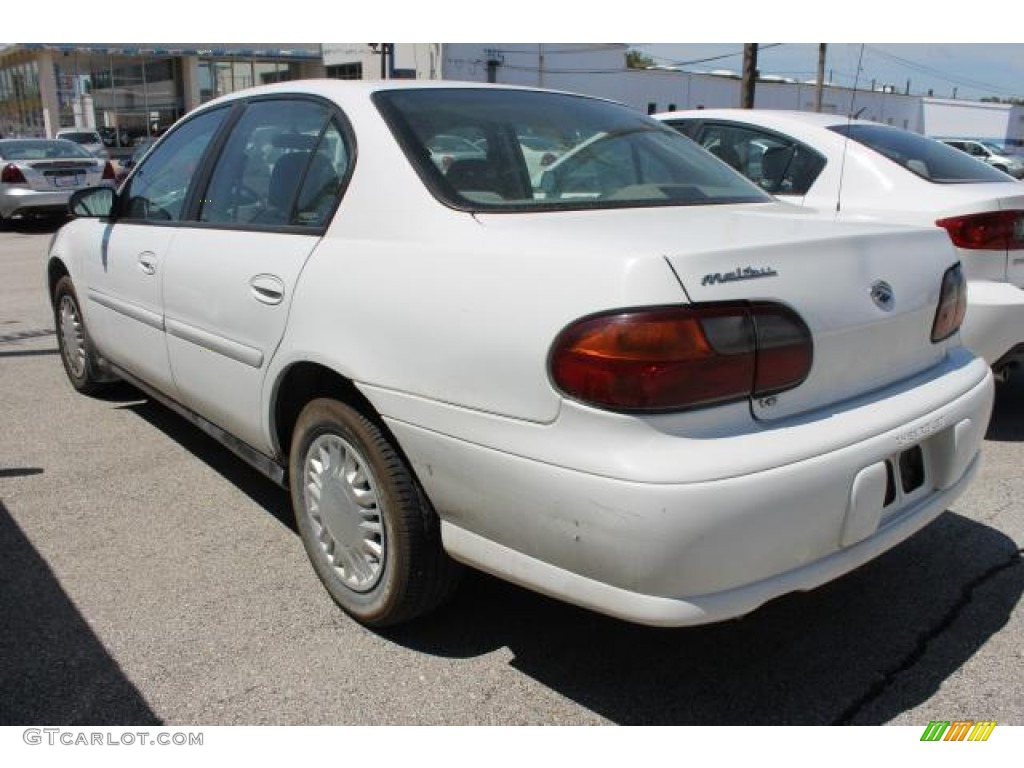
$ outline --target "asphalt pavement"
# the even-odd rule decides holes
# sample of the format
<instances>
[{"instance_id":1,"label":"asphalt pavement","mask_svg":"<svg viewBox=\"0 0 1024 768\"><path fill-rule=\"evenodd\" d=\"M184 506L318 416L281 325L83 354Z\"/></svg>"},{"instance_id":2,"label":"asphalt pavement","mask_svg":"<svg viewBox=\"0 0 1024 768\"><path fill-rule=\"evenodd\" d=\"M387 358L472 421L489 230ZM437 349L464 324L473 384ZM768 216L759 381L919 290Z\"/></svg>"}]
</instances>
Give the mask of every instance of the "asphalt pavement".
<instances>
[{"instance_id":1,"label":"asphalt pavement","mask_svg":"<svg viewBox=\"0 0 1024 768\"><path fill-rule=\"evenodd\" d=\"M743 618L708 627L666 630L633 626L542 597L483 575L470 573L452 604L424 620L386 633L363 629L338 610L318 583L295 531L286 494L193 427L126 385L96 400L74 394L61 368L43 276L44 254L54 226L28 224L0 233L0 725L194 724L925 724L932 720L994 720L1001 724L1024 724L1024 569L1020 552L1024 538L1024 381L1000 386L980 474L972 488L932 525L881 558L817 591L782 598Z\"/></svg>"}]
</instances>

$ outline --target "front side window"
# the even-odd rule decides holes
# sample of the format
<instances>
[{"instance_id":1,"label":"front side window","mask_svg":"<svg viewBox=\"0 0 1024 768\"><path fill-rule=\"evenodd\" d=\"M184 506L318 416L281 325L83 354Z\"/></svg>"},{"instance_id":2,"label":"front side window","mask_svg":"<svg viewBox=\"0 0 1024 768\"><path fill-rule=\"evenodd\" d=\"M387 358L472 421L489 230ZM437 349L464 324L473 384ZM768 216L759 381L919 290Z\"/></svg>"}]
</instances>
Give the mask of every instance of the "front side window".
<instances>
[{"instance_id":1,"label":"front side window","mask_svg":"<svg viewBox=\"0 0 1024 768\"><path fill-rule=\"evenodd\" d=\"M743 178L730 171L671 128L619 104L589 98L544 92L462 88L380 91L373 97L407 156L427 186L443 203L460 210L511 211L764 202L770 198Z\"/></svg>"},{"instance_id":2,"label":"front side window","mask_svg":"<svg viewBox=\"0 0 1024 768\"><path fill-rule=\"evenodd\" d=\"M333 208L350 161L349 148L326 106L311 100L276 99L251 103L232 131L216 164L208 187L203 196L199 215L200 221L231 226L262 227L323 225Z\"/></svg>"},{"instance_id":3,"label":"front side window","mask_svg":"<svg viewBox=\"0 0 1024 768\"><path fill-rule=\"evenodd\" d=\"M842 124L830 126L830 130L866 146L923 179L936 183L961 183L1004 182L1008 181L1007 175L946 144L914 133L882 125L862 124Z\"/></svg>"},{"instance_id":4,"label":"front side window","mask_svg":"<svg viewBox=\"0 0 1024 768\"><path fill-rule=\"evenodd\" d=\"M123 196L123 218L134 220L165 221L180 221L193 177L212 139L228 112L228 108L220 108L197 116L177 128L149 153L131 178L130 184Z\"/></svg>"}]
</instances>

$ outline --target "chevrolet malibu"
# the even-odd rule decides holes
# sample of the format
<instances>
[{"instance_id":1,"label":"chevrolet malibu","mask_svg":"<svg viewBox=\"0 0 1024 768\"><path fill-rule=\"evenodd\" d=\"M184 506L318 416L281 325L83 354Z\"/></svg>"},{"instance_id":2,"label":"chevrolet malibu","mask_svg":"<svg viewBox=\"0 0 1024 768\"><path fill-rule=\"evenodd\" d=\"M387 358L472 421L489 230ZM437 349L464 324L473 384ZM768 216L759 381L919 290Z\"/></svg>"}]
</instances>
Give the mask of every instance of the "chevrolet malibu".
<instances>
[{"instance_id":1,"label":"chevrolet malibu","mask_svg":"<svg viewBox=\"0 0 1024 768\"><path fill-rule=\"evenodd\" d=\"M814 588L876 557L939 516L974 476L994 394L989 366L962 347L957 331L966 305L964 276L944 231L828 222L774 199L669 127L611 102L538 90L445 83L349 83L304 80L240 92L201 106L160 139L120 188L77 192L70 204L77 218L60 230L49 250L47 272L64 366L74 388L91 394L116 377L133 383L212 435L290 491L299 532L315 571L336 603L361 623L381 627L412 619L439 605L455 588L462 563L579 605L643 624L681 626L737 617L782 594ZM567 150L542 173L531 173L519 136L542 137ZM438 136L459 137L480 150L439 165L429 150Z\"/></svg>"}]
</instances>

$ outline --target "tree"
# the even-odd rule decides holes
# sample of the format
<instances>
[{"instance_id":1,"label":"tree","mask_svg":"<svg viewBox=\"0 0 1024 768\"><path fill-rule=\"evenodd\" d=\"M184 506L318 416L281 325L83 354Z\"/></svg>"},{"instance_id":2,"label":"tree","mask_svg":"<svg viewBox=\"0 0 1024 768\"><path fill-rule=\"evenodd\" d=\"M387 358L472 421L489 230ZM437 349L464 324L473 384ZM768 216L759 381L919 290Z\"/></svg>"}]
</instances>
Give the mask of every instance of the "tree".
<instances>
[{"instance_id":1,"label":"tree","mask_svg":"<svg viewBox=\"0 0 1024 768\"><path fill-rule=\"evenodd\" d=\"M645 69L655 65L653 58L635 49L630 49L626 54L626 64L627 68L638 69Z\"/></svg>"}]
</instances>

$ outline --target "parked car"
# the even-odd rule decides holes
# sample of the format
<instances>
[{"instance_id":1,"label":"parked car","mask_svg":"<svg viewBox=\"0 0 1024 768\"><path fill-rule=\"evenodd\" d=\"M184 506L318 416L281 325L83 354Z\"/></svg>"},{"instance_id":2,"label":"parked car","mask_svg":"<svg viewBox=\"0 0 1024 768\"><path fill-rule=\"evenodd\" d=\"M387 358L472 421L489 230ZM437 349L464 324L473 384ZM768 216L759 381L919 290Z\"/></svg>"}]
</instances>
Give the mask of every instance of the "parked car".
<instances>
[{"instance_id":1,"label":"parked car","mask_svg":"<svg viewBox=\"0 0 1024 768\"><path fill-rule=\"evenodd\" d=\"M81 146L94 156L105 159L109 159L109 154L106 150L104 142L102 138L98 132L93 130L73 129L62 129L57 132L56 138L71 141Z\"/></svg>"},{"instance_id":2,"label":"parked car","mask_svg":"<svg viewBox=\"0 0 1024 768\"><path fill-rule=\"evenodd\" d=\"M684 132L774 195L814 211L827 219L866 220L941 227L953 242L968 279L968 310L962 333L965 343L992 366L1002 379L1024 362L1024 190L1020 183L942 143L895 127L833 115L765 110L701 110L661 114L656 117Z\"/></svg>"},{"instance_id":3,"label":"parked car","mask_svg":"<svg viewBox=\"0 0 1024 768\"><path fill-rule=\"evenodd\" d=\"M359 621L378 627L409 620L445 600L463 562L547 594L632 621L662 625L698 624L740 615L783 593L816 587L872 559L938 517L974 476L993 400L992 372L958 342L966 285L951 244L939 229L829 223L776 200L666 126L612 102L539 90L437 82L352 82L307 80L242 91L211 101L179 121L146 156L120 189L77 193L70 206L79 217L60 230L48 253L48 274L62 359L72 386L88 394L113 376L135 383L290 489L298 530L316 572L335 601ZM551 191L534 190L516 138L527 127L589 143ZM480 152L441 169L431 156L432 136L485 136ZM576 195L575 180L597 177L600 195ZM266 144L282 149L268 168Z\"/></svg>"},{"instance_id":4,"label":"parked car","mask_svg":"<svg viewBox=\"0 0 1024 768\"><path fill-rule=\"evenodd\" d=\"M938 140L975 158L986 163L1001 171L1010 175L1017 179L1024 177L1024 158L1020 155L1009 151L1004 147L991 142L967 139L943 138Z\"/></svg>"},{"instance_id":5,"label":"parked car","mask_svg":"<svg viewBox=\"0 0 1024 768\"><path fill-rule=\"evenodd\" d=\"M442 172L446 172L453 163L469 159L481 159L486 157L486 142L484 141L482 147L462 137L444 134L438 134L429 138L426 145L432 160Z\"/></svg>"},{"instance_id":6,"label":"parked car","mask_svg":"<svg viewBox=\"0 0 1024 768\"><path fill-rule=\"evenodd\" d=\"M100 186L113 186L114 173L109 161L96 158L77 144L62 140L30 139L0 139L0 226L13 217L52 215L66 215L69 197L77 189Z\"/></svg>"}]
</instances>

